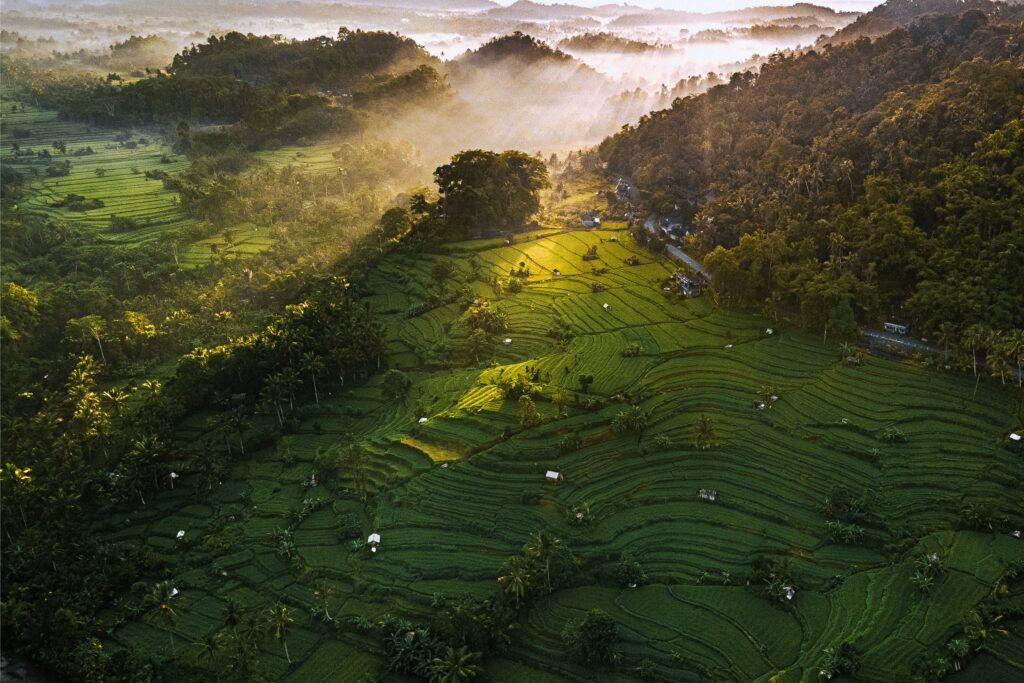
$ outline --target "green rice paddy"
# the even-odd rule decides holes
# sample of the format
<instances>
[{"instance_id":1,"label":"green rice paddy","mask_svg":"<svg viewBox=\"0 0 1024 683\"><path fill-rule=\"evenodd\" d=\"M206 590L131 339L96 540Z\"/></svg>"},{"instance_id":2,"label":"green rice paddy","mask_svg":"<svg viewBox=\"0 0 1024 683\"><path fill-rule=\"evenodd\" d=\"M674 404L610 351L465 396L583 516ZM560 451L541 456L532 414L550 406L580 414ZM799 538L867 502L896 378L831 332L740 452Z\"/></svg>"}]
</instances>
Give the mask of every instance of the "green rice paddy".
<instances>
[{"instance_id":1,"label":"green rice paddy","mask_svg":"<svg viewBox=\"0 0 1024 683\"><path fill-rule=\"evenodd\" d=\"M37 108L13 96L4 96L3 129L0 162L23 175L28 182L28 192L20 207L45 219L83 227L97 244L139 245L159 241L170 241L174 246L180 268L193 268L208 265L215 245L219 256L241 258L264 251L272 245L267 229L259 230L250 225L231 226L217 235L197 240L185 231L197 222L181 208L177 191L165 187L158 174L177 175L188 168L188 159L165 142L160 131L151 129L115 130L91 127L80 122L59 119L56 112ZM111 229L111 216L133 220L137 227L122 232ZM52 177L47 174L48 166L70 162L69 175ZM72 194L88 202L98 200L102 205L73 206L61 205ZM50 156L44 159L35 154L24 154L27 150L37 153L45 150ZM52 145L59 141L67 146L61 153ZM15 154L15 143L23 154Z\"/></svg>"},{"instance_id":2,"label":"green rice paddy","mask_svg":"<svg viewBox=\"0 0 1024 683\"><path fill-rule=\"evenodd\" d=\"M59 119L56 112L40 109L14 99L18 111L8 110L12 99L5 97L5 109L2 119L6 127L1 160L6 165L35 181L22 207L54 220L72 222L90 228L98 239L115 242L143 242L152 240L169 231L188 225L191 221L180 207L176 191L166 190L160 180L146 177L145 172L160 171L171 174L187 169L187 159L182 155L175 154L156 131L126 131L128 140L116 140L117 131ZM54 205L71 193L89 200L102 200L103 207L80 211ZM110 215L134 219L140 224L140 229L119 233L110 230ZM45 169L50 163L70 161L70 175L48 178ZM51 158L44 161L35 156L15 156L10 143L18 143L22 150L49 151ZM68 148L61 154L51 146L59 140Z\"/></svg>"},{"instance_id":3,"label":"green rice paddy","mask_svg":"<svg viewBox=\"0 0 1024 683\"><path fill-rule=\"evenodd\" d=\"M1024 542L1008 534L962 530L957 515L964 503L990 504L1016 528L1024 526L1021 454L1006 447L1007 432L1020 427L1017 397L997 385L963 377L870 357L857 367L844 365L837 350L783 325L718 309L707 298L685 301L662 287L676 266L635 246L623 230L526 234L510 246L499 240L453 244L434 254L388 256L370 275L368 302L388 324L389 366L407 371L414 385L405 400L384 400L378 379L300 408L300 426L271 446L238 458L221 483L208 492L187 478L139 512L111 520L96 532L106 539L143 539L181 591L176 635L193 642L221 627L221 610L228 599L264 610L280 597L298 609L288 666L280 647L268 639L262 659L271 680L354 681L386 672L376 644L354 628L327 630L310 613L316 580L329 583L334 619L395 613L426 621L434 594L487 596L497 590L497 570L538 528L552 531L587 564L578 584L532 603L507 653L485 661L488 679L497 681L636 680L636 662L645 660L667 680L816 681L823 650L848 640L862 652L859 680L908 681L923 659L940 651L1015 560L1024 559ZM508 314L508 332L495 335L487 361L470 365L463 351L468 334L460 303L424 306L434 290L430 269L441 258L456 261L460 283ZM618 621L626 663L617 670L590 671L568 657L559 635L566 622L598 606ZM897 550L879 543L842 545L827 540L823 501L837 485L873 494L871 511ZM340 490L307 486L317 454L340 444L349 432L369 451L369 506L359 504L347 477ZM1024 679L1024 632L1012 622L1009 635L994 638L956 680L1003 681ZM528 367L540 378L542 426L522 429L515 402L503 400L495 380ZM796 594L783 608L743 579L759 555L792 561ZM146 616L124 619L109 647L166 650L165 627ZM644 437L614 434L608 425L628 397L651 414ZM181 447L222 450L222 438L209 431L207 415L194 415L181 427ZM295 527L296 565L277 555L276 534L311 497L324 501ZM917 558L937 552L945 566L930 593L915 592L910 580ZM649 577L644 587L625 589L609 578L624 551L636 557ZM522 292L496 294L485 281L522 263L532 272ZM692 447L693 426L702 414L713 419L718 444L705 452ZM569 415L557 420L549 398L557 385L571 395ZM339 541L337 519L353 514L362 532ZM780 398L762 411L752 404L763 385L772 385ZM591 523L570 526L566 510L587 502ZM557 442L576 431L585 445L575 452L561 453ZM371 556L361 542L371 531L382 534L381 552ZM573 337L562 345L548 334L557 324L568 325ZM1024 599L1017 583L1000 604L1020 608ZM905 443L890 443L883 435L892 426L906 434ZM578 377L594 375L589 394L580 394ZM178 658L196 664L194 650L180 646ZM719 492L714 503L697 497L703 487ZM480 278L470 279L470 256L479 260ZM564 475L560 484L544 480L549 468ZM595 245L599 260L583 261L582 254ZM635 358L621 353L634 344L642 350Z\"/></svg>"}]
</instances>

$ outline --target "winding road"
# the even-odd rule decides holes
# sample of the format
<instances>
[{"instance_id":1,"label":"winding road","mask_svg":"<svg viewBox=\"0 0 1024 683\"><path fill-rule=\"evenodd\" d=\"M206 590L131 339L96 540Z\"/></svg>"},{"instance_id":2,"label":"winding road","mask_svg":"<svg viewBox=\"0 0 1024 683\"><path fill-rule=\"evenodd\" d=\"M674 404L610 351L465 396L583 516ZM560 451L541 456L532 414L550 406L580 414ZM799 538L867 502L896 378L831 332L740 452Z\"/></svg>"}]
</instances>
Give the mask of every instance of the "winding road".
<instances>
[{"instance_id":1,"label":"winding road","mask_svg":"<svg viewBox=\"0 0 1024 683\"><path fill-rule=\"evenodd\" d=\"M706 279L710 279L710 275L698 261L684 252L676 245L670 243L666 245L666 250L672 257L685 263L696 271ZM652 213L645 221L645 228L653 234L657 234L657 228L658 216Z\"/></svg>"}]
</instances>

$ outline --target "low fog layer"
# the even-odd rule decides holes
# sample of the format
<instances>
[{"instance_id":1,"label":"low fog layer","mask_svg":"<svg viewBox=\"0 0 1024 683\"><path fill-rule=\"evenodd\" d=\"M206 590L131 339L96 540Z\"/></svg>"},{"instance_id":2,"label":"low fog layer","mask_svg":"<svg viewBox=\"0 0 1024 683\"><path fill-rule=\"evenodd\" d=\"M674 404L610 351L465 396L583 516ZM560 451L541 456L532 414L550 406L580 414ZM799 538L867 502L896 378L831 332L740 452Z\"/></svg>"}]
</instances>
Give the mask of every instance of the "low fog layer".
<instances>
[{"instance_id":1,"label":"low fog layer","mask_svg":"<svg viewBox=\"0 0 1024 683\"><path fill-rule=\"evenodd\" d=\"M3 51L41 57L59 52L93 68L124 69L165 66L177 50L231 30L298 39L335 34L339 26L396 32L411 37L444 63L441 70L453 88L448 103L408 113L381 134L386 137L401 135L423 151L425 160L443 159L453 151L470 147L516 148L548 154L591 145L652 110L669 106L674 98L699 92L728 78L733 72L757 68L771 53L808 46L855 21L856 14L805 4L703 14L619 5L587 9L568 5L548 6L521 1L505 8L483 0L393 1L380 3L320 4L299 2L273 6L241 2L202 2L187 0L170 4L150 1L96 5L16 2L5 4ZM473 61L474 52L495 38L519 31L560 50L564 59L522 58ZM118 62L109 47L131 35L155 36L132 64L123 51Z\"/></svg>"}]
</instances>

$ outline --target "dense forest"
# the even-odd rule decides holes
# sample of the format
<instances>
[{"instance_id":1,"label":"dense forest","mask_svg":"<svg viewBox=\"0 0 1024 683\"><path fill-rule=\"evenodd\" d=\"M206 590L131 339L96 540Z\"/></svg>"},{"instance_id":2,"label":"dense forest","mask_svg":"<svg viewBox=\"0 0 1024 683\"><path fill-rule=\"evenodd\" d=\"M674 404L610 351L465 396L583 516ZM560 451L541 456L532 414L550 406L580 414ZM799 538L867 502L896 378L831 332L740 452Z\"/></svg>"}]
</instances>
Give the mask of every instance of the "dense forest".
<instances>
[{"instance_id":1,"label":"dense forest","mask_svg":"<svg viewBox=\"0 0 1024 683\"><path fill-rule=\"evenodd\" d=\"M408 108L447 98L451 89L437 69L438 61L409 39L390 33L340 30L337 37L295 41L234 32L211 38L178 54L165 72L156 68L154 76L123 84L120 74L112 74L101 85L79 71L65 69L43 75L18 60L5 69L11 83L22 87L37 104L59 111L64 117L107 126L153 125L179 122L232 124L220 144L232 144L250 149L280 146L322 135L351 133L364 129L372 120L392 116Z\"/></svg>"},{"instance_id":2,"label":"dense forest","mask_svg":"<svg viewBox=\"0 0 1024 683\"><path fill-rule=\"evenodd\" d=\"M1019 23L991 22L981 11L931 17L872 42L866 39L797 56L771 58L758 74L740 72L705 95L677 100L671 109L656 112L600 145L611 170L627 175L648 194L654 210L675 215L688 228L687 248L704 259L719 301L776 317L796 317L808 328L844 336L854 334L857 322L875 326L891 316L909 320L917 331L972 352L984 345L1004 378L1020 349L1012 332L1024 326L1024 282L1019 261L1024 245L1024 191L1020 184L1024 153L1021 117L1024 94L1021 61L1024 36Z\"/></svg>"}]
</instances>

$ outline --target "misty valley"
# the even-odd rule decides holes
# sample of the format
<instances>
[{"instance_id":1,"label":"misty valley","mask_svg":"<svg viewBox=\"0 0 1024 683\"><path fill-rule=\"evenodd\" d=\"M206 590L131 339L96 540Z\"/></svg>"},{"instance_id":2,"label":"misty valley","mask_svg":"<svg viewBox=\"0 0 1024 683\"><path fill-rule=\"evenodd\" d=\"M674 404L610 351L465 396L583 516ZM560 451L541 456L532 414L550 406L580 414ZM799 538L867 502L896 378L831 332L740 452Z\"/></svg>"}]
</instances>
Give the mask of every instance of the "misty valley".
<instances>
[{"instance_id":1,"label":"misty valley","mask_svg":"<svg viewBox=\"0 0 1024 683\"><path fill-rule=\"evenodd\" d=\"M25 682L742 681L1012 682L1024 676L1024 3L987 0L853 0L778 5L670 0L617 4L474 0L346 0L324 3L11 0L0 12L0 679Z\"/></svg>"}]
</instances>

